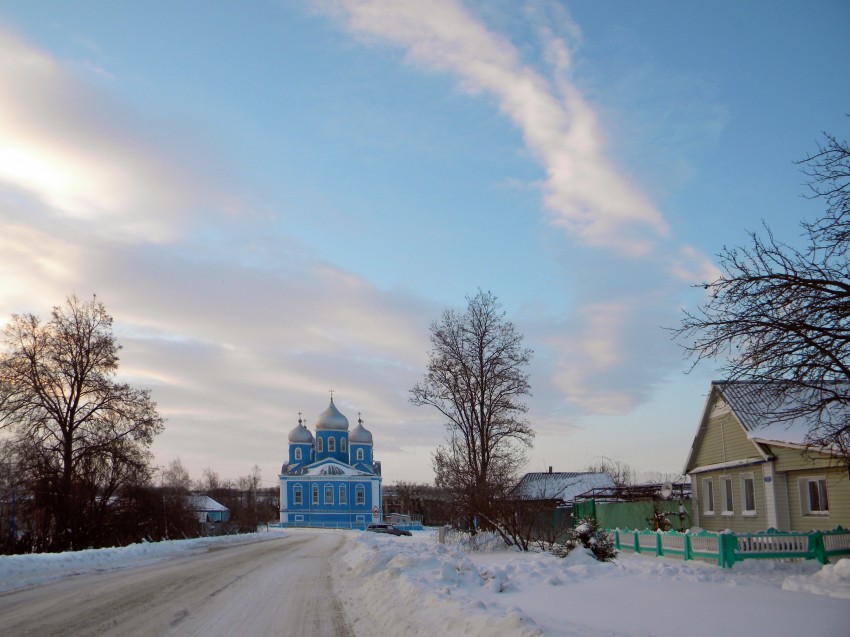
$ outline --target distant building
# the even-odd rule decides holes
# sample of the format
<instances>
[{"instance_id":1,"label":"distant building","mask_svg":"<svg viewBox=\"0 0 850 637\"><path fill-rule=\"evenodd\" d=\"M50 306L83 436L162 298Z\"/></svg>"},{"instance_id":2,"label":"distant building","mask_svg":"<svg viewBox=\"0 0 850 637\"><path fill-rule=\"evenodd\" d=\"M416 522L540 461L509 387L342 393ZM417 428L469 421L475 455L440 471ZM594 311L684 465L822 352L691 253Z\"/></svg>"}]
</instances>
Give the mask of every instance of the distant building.
<instances>
[{"instance_id":1,"label":"distant building","mask_svg":"<svg viewBox=\"0 0 850 637\"><path fill-rule=\"evenodd\" d=\"M300 418L288 437L289 447L288 460L282 464L280 476L280 522L282 526L301 526L347 528L365 528L368 524L382 521L380 463L373 460L373 438L359 417L357 426L349 432L349 421L337 408L331 398L329 407L320 415L315 425L315 437Z\"/></svg>"},{"instance_id":2,"label":"distant building","mask_svg":"<svg viewBox=\"0 0 850 637\"><path fill-rule=\"evenodd\" d=\"M230 512L228 508L210 497L205 495L191 495L187 497L187 502L189 506L194 512L198 522L203 523L227 522L230 517Z\"/></svg>"}]
</instances>

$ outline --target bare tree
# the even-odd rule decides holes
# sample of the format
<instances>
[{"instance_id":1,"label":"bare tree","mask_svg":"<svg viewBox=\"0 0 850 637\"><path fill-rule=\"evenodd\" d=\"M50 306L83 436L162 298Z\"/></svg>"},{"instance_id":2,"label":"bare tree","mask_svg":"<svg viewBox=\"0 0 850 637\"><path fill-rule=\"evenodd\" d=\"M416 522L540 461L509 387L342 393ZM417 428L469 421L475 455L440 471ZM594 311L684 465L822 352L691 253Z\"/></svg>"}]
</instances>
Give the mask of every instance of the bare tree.
<instances>
[{"instance_id":1,"label":"bare tree","mask_svg":"<svg viewBox=\"0 0 850 637\"><path fill-rule=\"evenodd\" d=\"M496 527L494 501L508 493L515 482L517 471L525 462L525 452L532 444L534 432L522 416L528 410L522 400L531 393L526 369L533 352L522 346L522 337L512 322L507 321L499 303L492 293L479 290L475 296L467 297L467 309L462 315L452 310L445 311L440 321L432 323L430 333L431 348L425 378L411 389L411 403L434 407L446 419L447 441L434 452L435 484L449 492L455 513L470 525L476 520L486 527Z\"/></svg>"},{"instance_id":2,"label":"bare tree","mask_svg":"<svg viewBox=\"0 0 850 637\"><path fill-rule=\"evenodd\" d=\"M751 232L747 247L725 248L719 256L722 273L716 280L700 284L707 292L707 299L695 312L686 312L681 326L674 331L696 365L707 359L725 361L722 369L728 379L759 381L753 386L763 388L764 416L779 419L809 418L810 426L806 441L814 448L837 448L850 457L850 424L846 407L850 401L850 234L850 152L847 144L828 134L816 153L799 162L808 178L812 196L826 200L827 212L814 222L802 222L804 245L800 250L778 240L765 224L764 237Z\"/></svg>"},{"instance_id":3,"label":"bare tree","mask_svg":"<svg viewBox=\"0 0 850 637\"><path fill-rule=\"evenodd\" d=\"M190 475L179 457L171 461L167 467L163 469L162 478L162 486L185 495L191 488L192 483Z\"/></svg>"},{"instance_id":4,"label":"bare tree","mask_svg":"<svg viewBox=\"0 0 850 637\"><path fill-rule=\"evenodd\" d=\"M635 472L633 468L623 461L602 456L584 469L589 472L600 473L605 473L612 479L617 487L621 487L633 485L636 481Z\"/></svg>"},{"instance_id":5,"label":"bare tree","mask_svg":"<svg viewBox=\"0 0 850 637\"><path fill-rule=\"evenodd\" d=\"M63 306L53 308L51 319L43 323L35 314L13 315L4 333L5 352L0 355L0 427L12 431L20 469L28 478L35 502L42 511L46 546L55 549L65 549L98 541L93 537L113 495L125 485L145 482L149 477L149 446L164 425L148 392L115 381L119 348L112 331L112 318L95 296L87 302L71 295Z\"/></svg>"}]
</instances>

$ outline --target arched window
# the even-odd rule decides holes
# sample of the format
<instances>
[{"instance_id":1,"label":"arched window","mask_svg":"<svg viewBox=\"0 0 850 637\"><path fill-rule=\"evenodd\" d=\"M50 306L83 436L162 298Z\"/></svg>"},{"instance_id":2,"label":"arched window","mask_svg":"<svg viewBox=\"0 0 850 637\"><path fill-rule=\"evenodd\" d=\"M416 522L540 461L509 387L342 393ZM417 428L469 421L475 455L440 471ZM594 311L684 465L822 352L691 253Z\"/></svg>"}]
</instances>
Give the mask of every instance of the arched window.
<instances>
[{"instance_id":1,"label":"arched window","mask_svg":"<svg viewBox=\"0 0 850 637\"><path fill-rule=\"evenodd\" d=\"M363 461L364 459L364 451L362 448L358 448L356 453L356 457L358 461Z\"/></svg>"},{"instance_id":2,"label":"arched window","mask_svg":"<svg viewBox=\"0 0 850 637\"><path fill-rule=\"evenodd\" d=\"M302 495L302 488L300 484L296 484L293 489L293 505L297 506L301 506L303 504Z\"/></svg>"},{"instance_id":3,"label":"arched window","mask_svg":"<svg viewBox=\"0 0 850 637\"><path fill-rule=\"evenodd\" d=\"M347 449L347 444L346 439L347 438L343 437L340 440L340 451L344 453Z\"/></svg>"},{"instance_id":4,"label":"arched window","mask_svg":"<svg viewBox=\"0 0 850 637\"><path fill-rule=\"evenodd\" d=\"M313 505L318 505L319 503L319 489L318 485L314 485L312 489L312 501Z\"/></svg>"},{"instance_id":5,"label":"arched window","mask_svg":"<svg viewBox=\"0 0 850 637\"><path fill-rule=\"evenodd\" d=\"M328 438L328 452L335 452L335 438L332 436Z\"/></svg>"},{"instance_id":6,"label":"arched window","mask_svg":"<svg viewBox=\"0 0 850 637\"><path fill-rule=\"evenodd\" d=\"M296 447L294 451L294 459L298 461L302 460L302 451L300 447Z\"/></svg>"},{"instance_id":7,"label":"arched window","mask_svg":"<svg viewBox=\"0 0 850 637\"><path fill-rule=\"evenodd\" d=\"M338 500L339 504L343 505L347 504L347 499L346 486L342 484L339 487L339 493Z\"/></svg>"},{"instance_id":8,"label":"arched window","mask_svg":"<svg viewBox=\"0 0 850 637\"><path fill-rule=\"evenodd\" d=\"M326 485L324 492L324 504L333 504L333 485Z\"/></svg>"},{"instance_id":9,"label":"arched window","mask_svg":"<svg viewBox=\"0 0 850 637\"><path fill-rule=\"evenodd\" d=\"M356 490L356 505L365 505L365 487L362 485L357 485Z\"/></svg>"},{"instance_id":10,"label":"arched window","mask_svg":"<svg viewBox=\"0 0 850 637\"><path fill-rule=\"evenodd\" d=\"M316 440L317 450L319 453L323 452L323 438L317 436Z\"/></svg>"}]
</instances>

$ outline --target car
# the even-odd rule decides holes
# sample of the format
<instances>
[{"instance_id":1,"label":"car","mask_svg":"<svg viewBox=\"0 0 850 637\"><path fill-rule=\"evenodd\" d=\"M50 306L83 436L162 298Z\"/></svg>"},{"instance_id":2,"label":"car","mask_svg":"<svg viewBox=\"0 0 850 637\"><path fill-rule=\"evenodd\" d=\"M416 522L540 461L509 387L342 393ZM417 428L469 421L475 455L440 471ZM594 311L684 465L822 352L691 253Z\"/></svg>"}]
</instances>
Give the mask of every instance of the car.
<instances>
[{"instance_id":1,"label":"car","mask_svg":"<svg viewBox=\"0 0 850 637\"><path fill-rule=\"evenodd\" d=\"M391 534L397 536L412 536L412 534L409 530L400 529L390 524L371 524L367 527L366 531L378 533L382 533Z\"/></svg>"}]
</instances>

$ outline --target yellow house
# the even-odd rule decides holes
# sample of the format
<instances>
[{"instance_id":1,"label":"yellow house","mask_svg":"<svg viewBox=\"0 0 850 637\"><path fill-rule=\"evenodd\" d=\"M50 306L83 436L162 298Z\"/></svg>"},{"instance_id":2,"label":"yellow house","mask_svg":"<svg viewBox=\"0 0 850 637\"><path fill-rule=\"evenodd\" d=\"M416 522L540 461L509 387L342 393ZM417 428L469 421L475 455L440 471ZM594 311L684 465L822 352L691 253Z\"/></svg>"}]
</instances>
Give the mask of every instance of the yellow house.
<instances>
[{"instance_id":1,"label":"yellow house","mask_svg":"<svg viewBox=\"0 0 850 637\"><path fill-rule=\"evenodd\" d=\"M811 419L793 416L793 406L783 397L788 416L782 417L780 408L762 409L768 396L763 383L714 381L712 385L685 467L692 480L693 524L710 531L754 532L772 528L783 531L831 530L838 526L850 529L850 477L847 459L836 452L807 448L804 437ZM775 416L764 417L766 411Z\"/></svg>"}]
</instances>

